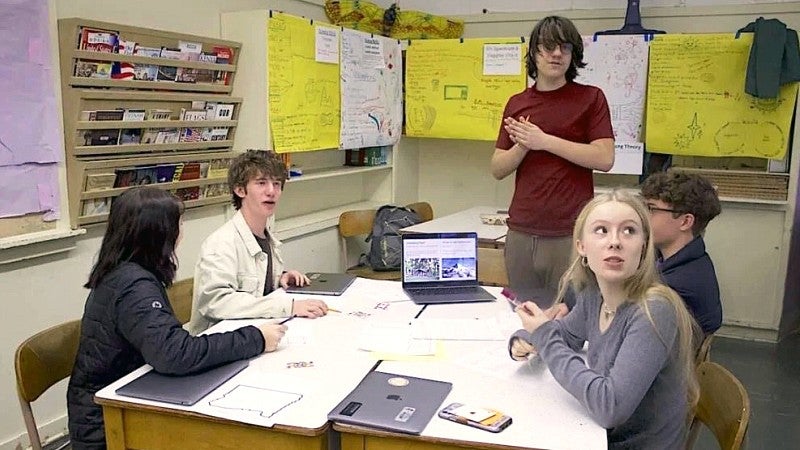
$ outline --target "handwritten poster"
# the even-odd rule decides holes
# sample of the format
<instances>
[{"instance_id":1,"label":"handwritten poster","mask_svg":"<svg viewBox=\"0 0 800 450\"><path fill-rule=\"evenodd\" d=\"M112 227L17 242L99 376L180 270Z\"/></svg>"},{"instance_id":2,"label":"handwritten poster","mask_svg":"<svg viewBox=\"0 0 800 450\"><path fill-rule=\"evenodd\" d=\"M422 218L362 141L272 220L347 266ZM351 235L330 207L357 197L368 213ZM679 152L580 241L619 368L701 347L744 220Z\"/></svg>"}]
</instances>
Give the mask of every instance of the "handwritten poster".
<instances>
[{"instance_id":1,"label":"handwritten poster","mask_svg":"<svg viewBox=\"0 0 800 450\"><path fill-rule=\"evenodd\" d=\"M416 40L408 47L406 57L406 132L407 136L483 140L496 140L505 104L509 97L524 90L526 86L525 70L516 75L484 75L484 45L519 43L519 38L504 38L484 39L456 40ZM527 50L524 46L520 52L520 63Z\"/></svg>"},{"instance_id":2,"label":"handwritten poster","mask_svg":"<svg viewBox=\"0 0 800 450\"><path fill-rule=\"evenodd\" d=\"M596 42L592 36L583 36L584 50L584 61L588 64L578 71L577 82L596 86L602 89L608 101L614 134L616 142L623 142L627 143L642 142L642 131L647 81L648 53L648 44L641 35L624 35L610 36L598 36Z\"/></svg>"},{"instance_id":3,"label":"handwritten poster","mask_svg":"<svg viewBox=\"0 0 800 450\"><path fill-rule=\"evenodd\" d=\"M16 216L38 212L45 212L43 219L47 221L57 219L59 212L59 193L57 163L65 152L57 108L51 51L50 23L47 0L36 0L24 2L16 0L0 0L0 38L5 43L0 50L0 90L3 94L3 100L0 104L0 183L0 217Z\"/></svg>"},{"instance_id":4,"label":"handwritten poster","mask_svg":"<svg viewBox=\"0 0 800 450\"><path fill-rule=\"evenodd\" d=\"M337 148L339 143L340 111L339 78L339 64L316 62L316 31L310 20L281 13L273 12L268 25L269 118L274 150L278 152L303 151Z\"/></svg>"},{"instance_id":5,"label":"handwritten poster","mask_svg":"<svg viewBox=\"0 0 800 450\"><path fill-rule=\"evenodd\" d=\"M397 142L402 130L402 58L400 44L396 40L357 31L346 29L342 32L341 72L341 125L340 148L355 148L391 145Z\"/></svg>"},{"instance_id":6,"label":"handwritten poster","mask_svg":"<svg viewBox=\"0 0 800 450\"><path fill-rule=\"evenodd\" d=\"M683 155L712 156L744 156L780 159L785 156L789 139L791 119L797 95L797 83L783 85L777 99L759 99L744 93L744 83L752 38L752 34L744 33L738 39L732 34L715 34L657 35L651 45L647 108L646 143L649 151Z\"/></svg>"}]
</instances>

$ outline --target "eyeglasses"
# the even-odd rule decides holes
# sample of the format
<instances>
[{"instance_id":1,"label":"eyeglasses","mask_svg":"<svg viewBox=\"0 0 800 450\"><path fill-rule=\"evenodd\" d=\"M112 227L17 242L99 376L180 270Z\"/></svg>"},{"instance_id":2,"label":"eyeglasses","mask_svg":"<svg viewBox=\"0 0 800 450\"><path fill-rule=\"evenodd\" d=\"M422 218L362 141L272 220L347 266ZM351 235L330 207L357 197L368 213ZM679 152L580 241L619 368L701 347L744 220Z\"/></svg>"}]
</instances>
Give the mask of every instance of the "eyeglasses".
<instances>
[{"instance_id":1,"label":"eyeglasses","mask_svg":"<svg viewBox=\"0 0 800 450\"><path fill-rule=\"evenodd\" d=\"M537 45L539 53L553 53L558 47L562 54L571 54L573 49L573 44L569 43L562 43L558 44L554 43L541 43Z\"/></svg>"},{"instance_id":2,"label":"eyeglasses","mask_svg":"<svg viewBox=\"0 0 800 450\"><path fill-rule=\"evenodd\" d=\"M647 204L646 206L647 208L651 214L657 211L667 212L674 213L676 214L680 212L673 209L661 208L651 204Z\"/></svg>"}]
</instances>

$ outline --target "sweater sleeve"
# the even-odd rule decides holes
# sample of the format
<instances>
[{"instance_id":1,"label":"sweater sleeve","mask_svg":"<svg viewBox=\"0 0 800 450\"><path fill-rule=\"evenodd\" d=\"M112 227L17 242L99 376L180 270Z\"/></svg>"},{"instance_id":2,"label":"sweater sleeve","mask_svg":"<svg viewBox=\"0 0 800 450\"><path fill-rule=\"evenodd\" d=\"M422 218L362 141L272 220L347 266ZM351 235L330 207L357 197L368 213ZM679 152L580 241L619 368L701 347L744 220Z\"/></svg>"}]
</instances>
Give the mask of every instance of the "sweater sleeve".
<instances>
[{"instance_id":1,"label":"sweater sleeve","mask_svg":"<svg viewBox=\"0 0 800 450\"><path fill-rule=\"evenodd\" d=\"M574 304L573 309L564 317L558 320L562 326L562 331L561 336L565 345L570 349L576 351L582 349L587 338L585 326L587 322L586 315L586 308L582 299ZM521 339L538 349L537 345L534 341L531 333L529 333L524 329L520 329L513 333L508 342L508 350L509 356L513 359L511 349L514 339ZM572 297L577 299L577 296Z\"/></svg>"},{"instance_id":2,"label":"sweater sleeve","mask_svg":"<svg viewBox=\"0 0 800 450\"><path fill-rule=\"evenodd\" d=\"M197 289L195 296L195 307L201 315L213 321L228 319L239 319L285 317L292 314L292 302L290 298L268 298L239 288L235 250L231 247L208 249L204 246L195 269L195 277ZM260 280L252 279L253 291Z\"/></svg>"},{"instance_id":3,"label":"sweater sleeve","mask_svg":"<svg viewBox=\"0 0 800 450\"><path fill-rule=\"evenodd\" d=\"M554 377L561 385L584 405L599 424L606 428L613 428L627 421L641 402L657 376L673 354L677 333L674 309L665 299L648 300L655 328L642 308L636 311L621 335L622 342L609 372L605 375L587 367L574 351L568 348L564 340L564 324L557 321L545 324L532 334L533 341Z\"/></svg>"},{"instance_id":4,"label":"sweater sleeve","mask_svg":"<svg viewBox=\"0 0 800 450\"><path fill-rule=\"evenodd\" d=\"M255 356L263 352L265 344L260 331L256 327L250 326L230 332L193 337L184 329L169 308L167 299L163 296L161 288L155 280L138 279L122 290L116 302L116 322L118 332L134 347L140 352L147 363L153 366L156 371L167 374L182 375L203 370L222 364Z\"/></svg>"}]
</instances>

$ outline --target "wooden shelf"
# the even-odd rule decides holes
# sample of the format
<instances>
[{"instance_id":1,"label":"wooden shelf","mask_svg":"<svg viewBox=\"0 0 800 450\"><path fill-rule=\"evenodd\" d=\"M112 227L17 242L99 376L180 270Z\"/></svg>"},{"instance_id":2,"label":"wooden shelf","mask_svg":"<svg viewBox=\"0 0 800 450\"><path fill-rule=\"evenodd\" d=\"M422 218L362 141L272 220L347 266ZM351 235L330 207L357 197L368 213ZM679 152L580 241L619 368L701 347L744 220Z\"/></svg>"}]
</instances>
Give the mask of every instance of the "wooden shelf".
<instances>
[{"instance_id":1,"label":"wooden shelf","mask_svg":"<svg viewBox=\"0 0 800 450\"><path fill-rule=\"evenodd\" d=\"M300 176L293 177L287 180L287 183L294 183L333 177L344 176L361 173L385 171L389 171L392 170L392 166L387 164L388 165L372 166L348 166L332 168L316 169L305 172Z\"/></svg>"},{"instance_id":2,"label":"wooden shelf","mask_svg":"<svg viewBox=\"0 0 800 450\"><path fill-rule=\"evenodd\" d=\"M193 127L201 128L216 127L236 127L239 121L233 120L200 120L196 121L178 120L143 120L141 121L78 121L75 128L79 130L108 129L139 129L162 128L170 128Z\"/></svg>"},{"instance_id":3,"label":"wooden shelf","mask_svg":"<svg viewBox=\"0 0 800 450\"><path fill-rule=\"evenodd\" d=\"M70 18L58 20L63 113L70 223L72 227L105 222L108 214L87 215L83 212L106 212L112 199L130 187L111 188L111 182L137 185L135 181L158 178L166 182L149 184L163 190L199 189L201 196L207 193L215 197L184 201L187 209L230 202L229 195L216 196L220 191L216 186L210 189L205 187L227 183L227 176L211 171L223 168L222 163L234 156L233 148L242 98L231 96L242 45L237 42L83 19ZM162 48L177 48L179 41L199 42L207 52L216 47L229 47L232 51L230 62L225 64L80 50L76 38L83 27L116 31L120 39L132 41L145 47ZM110 63L128 62L132 64L198 69L227 73L226 83L189 83L169 81L122 80L106 78L75 77L75 67L78 61L98 61ZM227 138L223 140L164 143L130 143L114 145L85 145L84 134L91 133L99 139L99 134L89 130L164 129L177 129L180 136L186 128L227 128ZM170 120L122 121L80 121L83 111L117 110L170 110ZM183 109L200 108L193 102L216 103L233 105L232 115L226 120L175 120ZM212 178L188 178L197 174L183 169L187 163L208 164Z\"/></svg>"},{"instance_id":4,"label":"wooden shelf","mask_svg":"<svg viewBox=\"0 0 800 450\"><path fill-rule=\"evenodd\" d=\"M127 62L151 65L176 67L200 69L230 72L236 72L236 66L232 64L222 64L194 61L177 60L158 57L152 57L135 55L131 55L82 50L74 50L73 57L74 59L116 62Z\"/></svg>"}]
</instances>

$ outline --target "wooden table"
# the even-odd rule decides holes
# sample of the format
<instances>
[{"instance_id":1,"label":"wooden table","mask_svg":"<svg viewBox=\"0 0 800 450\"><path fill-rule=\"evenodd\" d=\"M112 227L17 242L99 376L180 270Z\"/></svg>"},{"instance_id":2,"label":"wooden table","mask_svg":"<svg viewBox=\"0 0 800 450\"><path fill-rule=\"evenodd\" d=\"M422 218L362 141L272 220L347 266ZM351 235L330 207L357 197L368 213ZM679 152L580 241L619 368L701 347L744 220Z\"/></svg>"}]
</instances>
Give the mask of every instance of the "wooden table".
<instances>
[{"instance_id":1,"label":"wooden table","mask_svg":"<svg viewBox=\"0 0 800 450\"><path fill-rule=\"evenodd\" d=\"M436 218L432 220L401 229L400 233L429 233L452 232L476 232L478 236L478 245L484 247L498 248L503 246L497 240L504 238L508 230L506 225L488 225L481 222L480 214L496 214L500 208L487 206L477 206L472 208L448 215Z\"/></svg>"}]
</instances>

